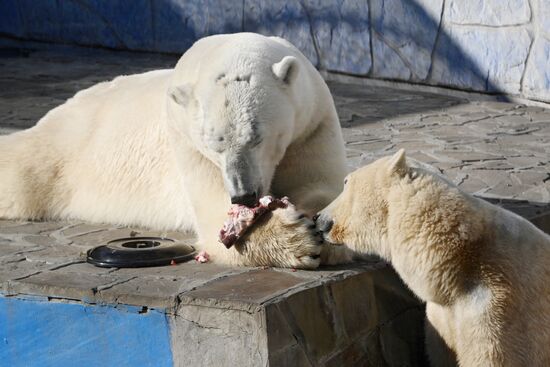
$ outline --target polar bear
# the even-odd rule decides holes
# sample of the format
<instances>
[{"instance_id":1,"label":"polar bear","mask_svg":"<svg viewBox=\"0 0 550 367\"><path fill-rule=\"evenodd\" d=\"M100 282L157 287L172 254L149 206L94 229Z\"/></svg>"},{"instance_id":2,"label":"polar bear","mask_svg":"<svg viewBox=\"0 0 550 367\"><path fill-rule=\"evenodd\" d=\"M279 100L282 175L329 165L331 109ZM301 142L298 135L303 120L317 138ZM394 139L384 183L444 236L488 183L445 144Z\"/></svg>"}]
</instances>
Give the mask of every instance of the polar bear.
<instances>
[{"instance_id":1,"label":"polar bear","mask_svg":"<svg viewBox=\"0 0 550 367\"><path fill-rule=\"evenodd\" d=\"M402 149L392 157L383 158L348 175L343 192L314 219L328 241L337 244L344 244L360 252L375 253L392 263L398 273L414 293L427 303L428 332L427 347L434 365L451 362L441 350L435 349L433 344L440 337L455 355L460 366L550 366L550 237L526 220L510 212L464 193L434 173L410 166Z\"/></svg>"},{"instance_id":2,"label":"polar bear","mask_svg":"<svg viewBox=\"0 0 550 367\"><path fill-rule=\"evenodd\" d=\"M308 218L334 199L343 187L342 178L347 174L343 139L333 100L327 86L316 69L294 46L280 38L248 33L211 36L197 41L181 58L174 69L152 71L137 75L121 76L79 92L65 103L47 113L33 128L0 138L0 218L56 219L75 218L89 221L143 226L159 230L191 230L197 232L199 249L206 250L212 260L223 264L313 268L319 266L321 247L312 221ZM288 196L295 205L275 211L229 251L216 238L231 203L250 205L267 192L277 196Z\"/></svg>"}]
</instances>

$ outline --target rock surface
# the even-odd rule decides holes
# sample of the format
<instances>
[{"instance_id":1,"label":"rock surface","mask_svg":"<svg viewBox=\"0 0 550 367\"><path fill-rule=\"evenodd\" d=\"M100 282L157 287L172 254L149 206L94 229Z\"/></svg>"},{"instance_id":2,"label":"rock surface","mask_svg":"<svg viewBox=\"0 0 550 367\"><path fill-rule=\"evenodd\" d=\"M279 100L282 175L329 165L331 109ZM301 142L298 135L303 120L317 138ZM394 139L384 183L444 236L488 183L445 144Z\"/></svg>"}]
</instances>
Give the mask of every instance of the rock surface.
<instances>
[{"instance_id":1,"label":"rock surface","mask_svg":"<svg viewBox=\"0 0 550 367\"><path fill-rule=\"evenodd\" d=\"M449 21L454 24L479 26L509 26L522 25L528 23L531 19L531 10L529 2L524 0L486 0L482 1L476 0L451 0L449 3L449 10L447 14Z\"/></svg>"},{"instance_id":2,"label":"rock surface","mask_svg":"<svg viewBox=\"0 0 550 367\"><path fill-rule=\"evenodd\" d=\"M374 66L372 75L375 77L407 80L422 81L426 79L432 62L431 56L438 33L440 15L442 10L443 0L404 1L396 0L373 0L371 9L374 22L372 26L373 36L373 62Z\"/></svg>"},{"instance_id":3,"label":"rock surface","mask_svg":"<svg viewBox=\"0 0 550 367\"><path fill-rule=\"evenodd\" d=\"M526 61L530 50L532 39L527 30L519 28L515 29L474 28L450 26L439 42L435 52L431 82L435 84L446 85L461 88L459 89L493 92L503 92L511 94L517 94L521 88L521 83ZM536 64L535 68L537 72L542 65Z\"/></svg>"},{"instance_id":4,"label":"rock surface","mask_svg":"<svg viewBox=\"0 0 550 367\"><path fill-rule=\"evenodd\" d=\"M343 71L356 74L366 75L371 69L370 46L369 13L367 2L359 0L341 0L330 2L319 0L310 0L302 3L309 17L312 31L319 54L318 59L322 63L318 65L323 69L328 70Z\"/></svg>"},{"instance_id":5,"label":"rock surface","mask_svg":"<svg viewBox=\"0 0 550 367\"><path fill-rule=\"evenodd\" d=\"M538 23L541 32L547 39L550 38L550 3L545 0L538 0L536 3L540 14L537 18Z\"/></svg>"},{"instance_id":6,"label":"rock surface","mask_svg":"<svg viewBox=\"0 0 550 367\"><path fill-rule=\"evenodd\" d=\"M527 96L533 99L550 100L550 36L546 37L539 37L534 43L523 82L523 93Z\"/></svg>"},{"instance_id":7,"label":"rock surface","mask_svg":"<svg viewBox=\"0 0 550 367\"><path fill-rule=\"evenodd\" d=\"M260 33L266 35L272 35L284 38L292 42L314 65L318 66L320 62L312 34L309 21L309 14L304 6L297 0L290 1L282 0L245 0L245 7L246 9L243 27L243 31Z\"/></svg>"},{"instance_id":8,"label":"rock surface","mask_svg":"<svg viewBox=\"0 0 550 367\"><path fill-rule=\"evenodd\" d=\"M548 0L368 0L340 0L330 3L318 0L238 0L203 0L199 1L169 0L150 1L140 0L129 2L121 0L102 2L87 0L57 2L53 1L8 0L0 2L0 33L18 38L107 47L118 49L182 53L199 38L213 34L247 31L284 37L294 44L319 68L335 72L381 79L391 79L493 93L503 93L550 103L549 87L550 79L545 42L550 39L550 6Z\"/></svg>"}]
</instances>

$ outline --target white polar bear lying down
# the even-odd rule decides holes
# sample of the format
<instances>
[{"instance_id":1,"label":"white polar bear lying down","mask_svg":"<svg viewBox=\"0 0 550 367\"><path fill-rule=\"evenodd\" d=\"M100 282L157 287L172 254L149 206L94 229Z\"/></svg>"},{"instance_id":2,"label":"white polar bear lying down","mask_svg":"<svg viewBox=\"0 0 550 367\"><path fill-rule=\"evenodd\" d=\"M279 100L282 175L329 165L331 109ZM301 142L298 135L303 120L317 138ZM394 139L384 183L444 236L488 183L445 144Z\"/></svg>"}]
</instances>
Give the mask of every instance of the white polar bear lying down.
<instances>
[{"instance_id":1,"label":"white polar bear lying down","mask_svg":"<svg viewBox=\"0 0 550 367\"><path fill-rule=\"evenodd\" d=\"M550 366L550 237L526 220L510 212L464 193L438 176L425 170L408 166L403 150L390 157L385 157L349 175L343 193L316 217L317 225L329 242L347 245L358 252L374 253L391 262L404 281L414 293L427 303L427 347L434 366L448 365L448 356L441 352L447 348L437 348L438 333L456 356L460 366Z\"/></svg>"},{"instance_id":2,"label":"white polar bear lying down","mask_svg":"<svg viewBox=\"0 0 550 367\"><path fill-rule=\"evenodd\" d=\"M200 249L208 252L214 261L231 264L313 268L319 265L320 246L312 222L297 211L312 215L329 203L342 190L342 180L346 173L344 146L338 119L330 92L318 72L294 46L282 39L246 33L208 37L198 41L183 55L174 69L118 77L80 92L64 104L50 111L31 129L0 138L0 218L77 218L90 221L144 226L160 230L195 230L198 235ZM274 211L235 247L227 251L217 238L231 202L250 205L267 192L279 197L286 196L296 205Z\"/></svg>"}]
</instances>

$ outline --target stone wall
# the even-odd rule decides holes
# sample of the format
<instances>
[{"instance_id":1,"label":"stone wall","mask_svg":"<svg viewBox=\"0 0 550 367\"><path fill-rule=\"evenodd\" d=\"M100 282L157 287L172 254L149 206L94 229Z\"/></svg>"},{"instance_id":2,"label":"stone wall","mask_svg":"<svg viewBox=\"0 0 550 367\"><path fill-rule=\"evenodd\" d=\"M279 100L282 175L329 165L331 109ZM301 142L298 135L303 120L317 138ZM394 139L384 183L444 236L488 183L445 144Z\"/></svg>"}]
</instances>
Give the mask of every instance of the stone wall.
<instances>
[{"instance_id":1,"label":"stone wall","mask_svg":"<svg viewBox=\"0 0 550 367\"><path fill-rule=\"evenodd\" d=\"M546 0L336 0L332 1L310 0L137 0L133 1L117 0L106 1L94 0L3 0L0 4L0 34L20 38L124 49L182 53L197 39L211 34L249 31L285 37L296 45L321 69L371 78L396 80L491 93L502 93L550 103L550 2Z\"/></svg>"}]
</instances>

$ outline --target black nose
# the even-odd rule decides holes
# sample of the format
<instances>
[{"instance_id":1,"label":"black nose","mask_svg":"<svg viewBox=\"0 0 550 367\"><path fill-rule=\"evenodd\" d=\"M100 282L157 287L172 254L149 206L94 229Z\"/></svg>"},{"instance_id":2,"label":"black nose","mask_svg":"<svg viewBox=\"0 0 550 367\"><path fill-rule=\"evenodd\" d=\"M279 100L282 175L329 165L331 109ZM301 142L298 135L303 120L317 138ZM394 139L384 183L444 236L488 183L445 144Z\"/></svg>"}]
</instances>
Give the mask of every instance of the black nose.
<instances>
[{"instance_id":1,"label":"black nose","mask_svg":"<svg viewBox=\"0 0 550 367\"><path fill-rule=\"evenodd\" d=\"M244 205L250 207L254 206L258 201L258 196L256 192L253 192L255 193L240 195L242 196L232 196L231 199L231 203L233 204L237 204Z\"/></svg>"},{"instance_id":2,"label":"black nose","mask_svg":"<svg viewBox=\"0 0 550 367\"><path fill-rule=\"evenodd\" d=\"M315 223L318 231L326 233L330 231L334 223L333 220L323 215L317 214L312 218Z\"/></svg>"}]
</instances>

